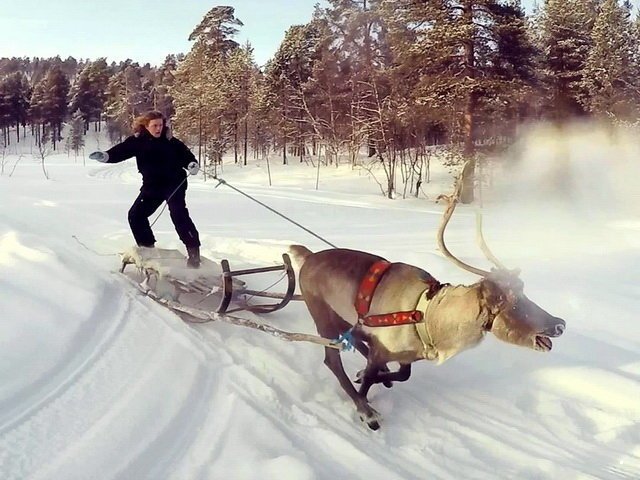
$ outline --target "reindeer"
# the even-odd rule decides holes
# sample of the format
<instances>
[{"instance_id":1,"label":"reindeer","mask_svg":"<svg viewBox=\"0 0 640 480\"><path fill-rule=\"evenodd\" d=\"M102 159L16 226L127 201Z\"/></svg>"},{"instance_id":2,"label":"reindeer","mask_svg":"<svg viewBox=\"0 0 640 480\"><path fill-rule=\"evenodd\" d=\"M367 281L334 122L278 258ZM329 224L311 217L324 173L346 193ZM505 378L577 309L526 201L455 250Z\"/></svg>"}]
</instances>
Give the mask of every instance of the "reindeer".
<instances>
[{"instance_id":1,"label":"reindeer","mask_svg":"<svg viewBox=\"0 0 640 480\"><path fill-rule=\"evenodd\" d=\"M361 251L336 248L313 253L304 246L292 245L290 251L300 268L299 281L303 298L321 337L336 338L348 331L353 339L353 345L367 360L366 368L358 373L355 382L360 384L358 391L345 373L339 350L326 347L324 362L337 378L341 386L354 402L360 418L370 429L377 430L380 426L381 416L369 403L367 396L372 385L382 383L387 387L410 378L412 363L419 360L432 360L440 364L463 350L476 346L488 331L505 342L545 352L552 349L551 338L561 336L565 328L565 321L546 312L523 293L523 282L518 278L519 270L509 270L492 254L482 236L481 217L477 221L477 238L484 254L497 268L488 271L468 265L451 254L444 242L444 232L458 202L462 182L458 180L453 195L444 197L448 202L437 236L439 246L444 255L460 267L482 278L471 286L442 284L423 269L403 263L388 263L381 257ZM398 371L390 371L387 364L394 361L399 363Z\"/></svg>"}]
</instances>

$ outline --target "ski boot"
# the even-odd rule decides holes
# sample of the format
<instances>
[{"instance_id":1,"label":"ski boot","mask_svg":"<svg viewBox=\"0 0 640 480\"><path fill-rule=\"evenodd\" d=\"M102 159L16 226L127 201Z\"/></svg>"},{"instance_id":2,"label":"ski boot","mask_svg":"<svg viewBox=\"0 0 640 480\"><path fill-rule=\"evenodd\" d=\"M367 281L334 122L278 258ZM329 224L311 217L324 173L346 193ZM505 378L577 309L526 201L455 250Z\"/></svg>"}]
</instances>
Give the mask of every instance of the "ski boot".
<instances>
[{"instance_id":1,"label":"ski boot","mask_svg":"<svg viewBox=\"0 0 640 480\"><path fill-rule=\"evenodd\" d=\"M200 250L198 246L194 247L188 247L187 250L188 255L187 262L187 266L190 268L199 268L201 263Z\"/></svg>"}]
</instances>

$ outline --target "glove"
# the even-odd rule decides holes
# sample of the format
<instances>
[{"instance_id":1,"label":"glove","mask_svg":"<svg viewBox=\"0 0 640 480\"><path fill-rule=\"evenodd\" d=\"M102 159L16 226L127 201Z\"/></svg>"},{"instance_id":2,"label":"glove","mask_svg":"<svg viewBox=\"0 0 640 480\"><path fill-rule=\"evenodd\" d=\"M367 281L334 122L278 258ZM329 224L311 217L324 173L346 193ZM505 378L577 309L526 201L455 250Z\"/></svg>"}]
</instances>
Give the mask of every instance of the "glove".
<instances>
[{"instance_id":1,"label":"glove","mask_svg":"<svg viewBox=\"0 0 640 480\"><path fill-rule=\"evenodd\" d=\"M195 161L193 161L188 164L187 169L190 175L195 175L199 172L200 168L197 162Z\"/></svg>"},{"instance_id":2,"label":"glove","mask_svg":"<svg viewBox=\"0 0 640 480\"><path fill-rule=\"evenodd\" d=\"M100 151L92 152L89 156L90 159L95 160L99 162L104 163L108 162L109 157L108 153Z\"/></svg>"}]
</instances>

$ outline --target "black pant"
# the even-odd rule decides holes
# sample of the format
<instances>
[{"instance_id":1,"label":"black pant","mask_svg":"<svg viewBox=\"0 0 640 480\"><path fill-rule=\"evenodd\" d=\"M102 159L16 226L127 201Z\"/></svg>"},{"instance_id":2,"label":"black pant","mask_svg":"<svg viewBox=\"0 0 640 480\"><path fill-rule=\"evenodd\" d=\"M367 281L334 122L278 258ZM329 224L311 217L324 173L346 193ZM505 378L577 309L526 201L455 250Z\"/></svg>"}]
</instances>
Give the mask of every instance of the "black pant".
<instances>
[{"instance_id":1,"label":"black pant","mask_svg":"<svg viewBox=\"0 0 640 480\"><path fill-rule=\"evenodd\" d=\"M166 199L167 200L170 216L180 239L187 248L200 247L199 234L189 214L185 201L186 188L180 188L169 198L170 192L150 192L142 191L133 204L128 213L129 224L136 242L141 246L152 246L155 242L155 238L150 226L148 219Z\"/></svg>"}]
</instances>

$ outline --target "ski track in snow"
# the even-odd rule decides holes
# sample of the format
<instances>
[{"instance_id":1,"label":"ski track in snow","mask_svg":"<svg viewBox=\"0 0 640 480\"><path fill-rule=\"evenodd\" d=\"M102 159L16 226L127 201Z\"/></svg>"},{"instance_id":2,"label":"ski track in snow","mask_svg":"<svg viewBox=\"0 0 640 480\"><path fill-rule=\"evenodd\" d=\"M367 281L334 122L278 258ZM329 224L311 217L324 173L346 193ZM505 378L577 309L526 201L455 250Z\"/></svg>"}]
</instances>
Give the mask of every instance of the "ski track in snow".
<instances>
[{"instance_id":1,"label":"ski track in snow","mask_svg":"<svg viewBox=\"0 0 640 480\"><path fill-rule=\"evenodd\" d=\"M374 385L370 395L372 405L383 415L382 430L373 433L360 424L353 405L324 364L320 346L285 342L249 329L218 322L191 326L138 292L116 274L116 256L98 257L70 239L73 232L94 246L116 250L130 241L120 222L100 219L97 233L90 226L106 207L78 209L73 200L98 203L107 186L127 194L116 206L125 212L139 181L131 163L91 168L83 188L83 178L75 179L83 193L68 200L50 184L51 196L17 189L11 195L24 209L4 211L0 217L0 239L13 249L2 265L31 279L43 274L54 281L50 291L30 292L26 285L0 280L2 291L34 312L53 316L63 334L47 368L30 367L27 380L0 398L0 478L4 479L208 479L213 478L258 479L293 478L297 479L364 478L371 480L417 479L570 478L610 480L640 478L640 362L637 355L637 337L623 333L631 318L607 318L607 308L590 293L603 290L596 263L579 272L583 282L573 286L564 264L551 255L549 262L528 270L530 291L568 317L568 330L548 355L517 349L488 338L482 345L439 367L425 362L415 364L411 380L388 389ZM253 186L251 192L275 202L302 203L312 221L321 222L323 214L311 212L319 204L364 210L363 236L374 234L397 237L394 253L403 260L429 259L433 274L445 281L469 280L448 266L423 239L377 227L381 211L392 210L384 227L403 224L417 213L440 213L433 208L394 206L284 187L275 190ZM205 256L229 258L238 268L273 263L299 233L261 219L257 226L251 215L203 233ZM285 330L316 333L303 305L296 303L261 320ZM615 290L617 304L637 306L638 289L628 283ZM211 186L197 183L189 188L194 210L202 212L211 207L198 196ZM344 353L345 365L350 376L365 365L359 354ZM79 306L53 298L66 291L83 296ZM608 267L623 274L627 256L608 258ZM463 244L468 229L451 231L449 245ZM40 261L19 256L27 247L45 258ZM238 201L226 194L215 199L224 206ZM164 236L165 218L155 231ZM222 225L230 212L220 211ZM358 243L351 232L344 240Z\"/></svg>"},{"instance_id":2,"label":"ski track in snow","mask_svg":"<svg viewBox=\"0 0 640 480\"><path fill-rule=\"evenodd\" d=\"M102 467L117 471L120 478L140 478L148 473L148 463L157 463L160 472L164 464L156 458L158 451L164 451L162 461L171 462L166 445L181 450L180 434L186 440L196 432L200 417L206 417L205 403L214 384L215 370L204 368L204 362L196 362L197 368L181 359L203 356L208 349L188 341L189 335L177 342L168 341L186 327L180 323L175 326L162 321L164 311L156 305L147 305L128 291L125 283L112 280L107 285L101 300L96 305L97 315L91 315L91 321L108 331L96 330L93 341L83 338L74 344L81 348L73 358L61 359L60 374L47 376L47 384L30 386L39 396L33 395L25 406L25 398L10 399L23 410L17 414L10 411L12 422L3 424L0 436L0 465L4 478L91 478ZM119 420L123 429L122 434L139 446L139 452L132 448L126 456L119 453L105 458L104 452L110 448L109 441L100 441L103 429L113 436L113 423ZM69 470L69 464L76 455L90 458L97 455L97 463L87 462L84 470L76 468ZM157 383L162 374L172 370L179 372L180 384L176 385ZM179 394L174 406L161 402L166 391ZM153 404L153 398L165 408ZM162 419L157 417L159 411L163 413ZM75 412L71 420L68 412ZM135 425L137 430L127 430Z\"/></svg>"},{"instance_id":3,"label":"ski track in snow","mask_svg":"<svg viewBox=\"0 0 640 480\"><path fill-rule=\"evenodd\" d=\"M537 394L520 385L518 395L496 404L494 395L510 388L509 381L519 372L513 368L504 371L505 381L498 377L473 381L470 374L454 374L454 380L433 391L433 366L427 366L413 376L411 384L398 385L392 390L373 387L372 404L392 420L388 423L383 421L383 431L376 433L366 432L357 424L352 404L341 392L336 381L318 360L315 366L325 388L311 399L297 394L309 379L292 369L287 359L275 365L266 348L261 354L270 360L268 373L252 367L252 375L246 386L247 401L259 402L261 395L265 397L263 403L270 403L280 407L270 415L284 429L293 423L297 425L294 431L305 430L291 440L297 445L305 445L304 450L316 452L318 463L316 471L323 471L322 478L329 478L350 467L340 464L337 471L326 467L341 462L332 457L334 448L322 459L323 445L343 445L350 450L347 456L352 464L354 456L369 455L381 463L372 467L366 478L387 478L394 473L401 478L421 478L426 470L437 478L450 478L451 467L462 464L477 472L484 471L482 478L491 478L505 451L510 453L499 471L509 472L514 458L518 458L520 467L505 478L551 478L573 471L574 465L563 458L568 452L578 465L589 459L598 458L606 465L611 452L604 453L611 438L601 443L580 439L584 431L595 430L589 419L571 412L571 404L562 405L562 399L542 386ZM572 420L575 446L569 453L566 449L566 432L555 426L557 421L567 417ZM527 434L527 443L513 445L512 435L521 435L519 419L538 422L538 426ZM614 465L603 468L595 478L622 478ZM250 366L257 363L255 346L248 344L238 360L252 358ZM293 377L300 390L278 385L280 379L287 379L290 383ZM634 421L620 428L620 436L633 431ZM242 380L247 376L235 374L235 388L244 387ZM563 406L549 417L549 406L557 403ZM542 421L527 417L527 412L540 413ZM465 390L456 390L456 377L464 382ZM264 385L264 389L255 391L256 376ZM535 384L535 372L529 372L530 380ZM439 450L446 454L445 461L438 457ZM452 432L456 433L457 444L452 444ZM485 381L490 390L482 392ZM334 417L338 427L327 420ZM440 475L433 468L439 465ZM626 452L618 451L623 458Z\"/></svg>"}]
</instances>

